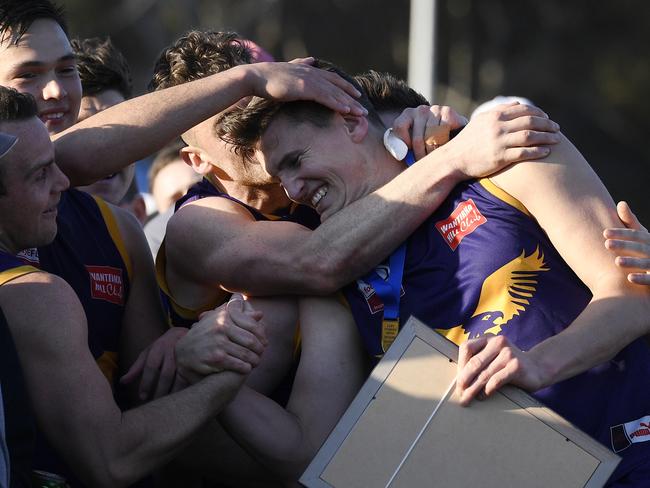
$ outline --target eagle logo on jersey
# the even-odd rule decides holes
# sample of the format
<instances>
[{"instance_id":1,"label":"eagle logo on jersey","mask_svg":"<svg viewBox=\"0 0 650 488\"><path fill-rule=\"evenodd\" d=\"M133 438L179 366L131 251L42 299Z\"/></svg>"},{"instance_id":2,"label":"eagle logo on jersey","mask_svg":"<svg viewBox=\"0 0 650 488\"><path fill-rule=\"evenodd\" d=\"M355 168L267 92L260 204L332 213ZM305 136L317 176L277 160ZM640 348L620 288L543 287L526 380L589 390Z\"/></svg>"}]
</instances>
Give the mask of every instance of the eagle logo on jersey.
<instances>
[{"instance_id":1,"label":"eagle logo on jersey","mask_svg":"<svg viewBox=\"0 0 650 488\"><path fill-rule=\"evenodd\" d=\"M448 329L435 329L441 334L459 345L468 339L478 337L485 334L499 335L503 326L525 311L537 289L538 279L541 272L549 271L544 260L544 256L538 246L534 252L527 256L524 249L519 256L502 266L485 279L482 286L478 303L471 317L469 323Z\"/></svg>"}]
</instances>

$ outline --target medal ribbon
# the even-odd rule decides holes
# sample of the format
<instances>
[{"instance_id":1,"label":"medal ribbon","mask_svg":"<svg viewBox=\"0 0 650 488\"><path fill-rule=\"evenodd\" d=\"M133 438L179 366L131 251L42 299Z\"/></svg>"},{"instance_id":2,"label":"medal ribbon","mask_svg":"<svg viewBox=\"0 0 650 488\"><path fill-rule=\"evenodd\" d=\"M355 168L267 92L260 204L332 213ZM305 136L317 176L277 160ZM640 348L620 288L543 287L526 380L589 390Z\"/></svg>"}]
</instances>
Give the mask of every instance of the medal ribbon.
<instances>
[{"instance_id":1,"label":"medal ribbon","mask_svg":"<svg viewBox=\"0 0 650 488\"><path fill-rule=\"evenodd\" d=\"M389 274L386 280L381 278L376 271L372 271L369 277L369 281L373 288L384 304L384 313L382 322L381 339L382 352L386 352L397 336L399 329L399 319L400 303L403 274L406 252L406 242L404 242L393 252L389 259ZM415 161L413 152L409 151L404 161L410 167Z\"/></svg>"}]
</instances>

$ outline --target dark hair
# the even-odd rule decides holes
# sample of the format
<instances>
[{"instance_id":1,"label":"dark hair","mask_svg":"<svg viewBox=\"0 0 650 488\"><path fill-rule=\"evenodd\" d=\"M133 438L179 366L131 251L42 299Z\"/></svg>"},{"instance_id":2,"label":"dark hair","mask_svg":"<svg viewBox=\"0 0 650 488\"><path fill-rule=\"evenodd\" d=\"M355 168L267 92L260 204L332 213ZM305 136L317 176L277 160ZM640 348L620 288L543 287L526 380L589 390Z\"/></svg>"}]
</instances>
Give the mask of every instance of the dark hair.
<instances>
[{"instance_id":1,"label":"dark hair","mask_svg":"<svg viewBox=\"0 0 650 488\"><path fill-rule=\"evenodd\" d=\"M48 0L2 0L0 3L0 42L4 42L9 37L13 43L16 44L35 20L42 19L52 19L58 24L67 35L68 31L64 16L64 11L62 7L56 5Z\"/></svg>"},{"instance_id":2,"label":"dark hair","mask_svg":"<svg viewBox=\"0 0 650 488\"><path fill-rule=\"evenodd\" d=\"M179 39L171 46L163 50L155 63L153 76L148 87L150 91L157 90L181 84L206 77L213 74L224 71L240 64L248 64L252 62L251 53L234 32L225 32L192 30Z\"/></svg>"},{"instance_id":3,"label":"dark hair","mask_svg":"<svg viewBox=\"0 0 650 488\"><path fill-rule=\"evenodd\" d=\"M132 81L130 69L124 56L108 38L72 39L71 43L77 59L77 67L83 90L83 96L90 96L111 89L117 90L126 100L132 96Z\"/></svg>"},{"instance_id":4,"label":"dark hair","mask_svg":"<svg viewBox=\"0 0 650 488\"><path fill-rule=\"evenodd\" d=\"M408 86L406 82L389 73L381 72L371 70L365 73L355 75L354 79L362 86L363 90L367 95L378 112L393 111L401 112L406 108L410 107L414 108L420 105L431 105L425 97Z\"/></svg>"},{"instance_id":5,"label":"dark hair","mask_svg":"<svg viewBox=\"0 0 650 488\"><path fill-rule=\"evenodd\" d=\"M5 122L18 121L37 116L38 112L36 103L33 97L28 94L21 93L14 89L0 86L0 123ZM0 164L0 196L6 195L6 189L3 182L4 176L3 166Z\"/></svg>"},{"instance_id":6,"label":"dark hair","mask_svg":"<svg viewBox=\"0 0 650 488\"><path fill-rule=\"evenodd\" d=\"M235 152L246 158L250 159L254 151L255 144L259 141L271 122L276 116L281 115L297 121L306 121L320 128L327 126L333 114L331 109L312 101L302 101L284 102L254 97L246 107L236 108L223 114L218 121L217 133L222 140L234 146ZM362 95L357 99L368 112L367 119L379 128L384 126L373 104L357 81L338 67L327 61L321 60L315 60L312 66L336 73L354 86Z\"/></svg>"},{"instance_id":7,"label":"dark hair","mask_svg":"<svg viewBox=\"0 0 650 488\"><path fill-rule=\"evenodd\" d=\"M33 97L29 94L19 92L12 88L0 86L0 122L17 121L37 116L38 112L36 103Z\"/></svg>"}]
</instances>

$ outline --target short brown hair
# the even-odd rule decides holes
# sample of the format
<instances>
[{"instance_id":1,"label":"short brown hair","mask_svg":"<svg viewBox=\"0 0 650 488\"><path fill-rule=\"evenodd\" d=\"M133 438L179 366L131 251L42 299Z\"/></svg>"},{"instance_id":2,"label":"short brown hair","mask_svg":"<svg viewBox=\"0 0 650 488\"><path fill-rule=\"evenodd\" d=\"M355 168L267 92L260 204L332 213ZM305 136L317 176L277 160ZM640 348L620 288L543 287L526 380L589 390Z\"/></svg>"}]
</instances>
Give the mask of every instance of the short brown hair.
<instances>
[{"instance_id":1,"label":"short brown hair","mask_svg":"<svg viewBox=\"0 0 650 488\"><path fill-rule=\"evenodd\" d=\"M149 84L149 90L153 91L181 84L206 77L213 74L224 71L240 64L248 64L252 62L251 53L235 32L225 32L192 30L179 39L171 46L162 51L155 63L153 77Z\"/></svg>"},{"instance_id":2,"label":"short brown hair","mask_svg":"<svg viewBox=\"0 0 650 488\"><path fill-rule=\"evenodd\" d=\"M0 3L0 42L4 42L7 38L11 38L13 43L17 43L35 20L42 19L50 19L55 21L59 25L66 35L68 34L67 26L64 17L64 12L63 8L48 0L2 0Z\"/></svg>"},{"instance_id":3,"label":"short brown hair","mask_svg":"<svg viewBox=\"0 0 650 488\"><path fill-rule=\"evenodd\" d=\"M223 114L218 122L217 133L222 140L234 146L235 152L247 159L251 158L254 152L254 147L259 141L271 122L276 116L281 115L288 117L293 120L307 122L321 128L327 126L333 114L331 109L312 101L302 101L284 102L254 97L246 107L234 109ZM322 60L315 60L312 66L336 73L354 86L361 94L358 100L368 111L368 121L379 127L384 126L372 103L356 80L330 62Z\"/></svg>"},{"instance_id":4,"label":"short brown hair","mask_svg":"<svg viewBox=\"0 0 650 488\"><path fill-rule=\"evenodd\" d=\"M99 38L77 39L70 40L77 60L77 66L84 96L91 96L110 89L117 90L126 100L132 96L132 80L130 68L124 56L112 42L110 37L103 39Z\"/></svg>"},{"instance_id":5,"label":"short brown hair","mask_svg":"<svg viewBox=\"0 0 650 488\"><path fill-rule=\"evenodd\" d=\"M381 72L371 70L353 77L360 84L377 111L381 112L392 111L400 112L409 107L414 108L421 105L430 105L429 101L422 95L411 88L405 81L400 79L389 73Z\"/></svg>"}]
</instances>

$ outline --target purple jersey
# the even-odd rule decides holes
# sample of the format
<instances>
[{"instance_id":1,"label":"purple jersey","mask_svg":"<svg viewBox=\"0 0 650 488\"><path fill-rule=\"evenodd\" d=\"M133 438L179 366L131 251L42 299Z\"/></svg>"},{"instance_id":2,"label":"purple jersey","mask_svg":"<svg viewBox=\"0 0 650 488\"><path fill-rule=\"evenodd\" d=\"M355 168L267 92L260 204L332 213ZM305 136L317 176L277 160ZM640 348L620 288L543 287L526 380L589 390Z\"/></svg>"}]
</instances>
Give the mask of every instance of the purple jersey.
<instances>
[{"instance_id":1,"label":"purple jersey","mask_svg":"<svg viewBox=\"0 0 650 488\"><path fill-rule=\"evenodd\" d=\"M27 273L41 270L60 276L73 288L83 307L88 323L88 346L99 367L113 387L116 379L118 360L118 351L124 311L129 292L131 263L112 212L105 202L78 190L71 189L62 193L58 208L57 224L58 228L57 235L51 244L35 249L24 250L15 256L0 252L0 285ZM38 431L36 439L36 450L33 468L63 475L72 486L83 486L54 451L42 434Z\"/></svg>"},{"instance_id":2,"label":"purple jersey","mask_svg":"<svg viewBox=\"0 0 650 488\"><path fill-rule=\"evenodd\" d=\"M442 205L408 240L400 306L400 321L402 325L412 314L457 344L485 334L503 334L522 350L527 350L570 325L591 300L590 292L563 260L544 233L522 204L485 179L457 186ZM614 476L622 475L650 456L650 435L620 440L621 427L632 432L650 413L650 392L638 383L650 375L650 363L647 345L639 339L625 348L612 360L575 377L534 393L538 399L625 457ZM366 276L346 287L345 294L366 347L371 355L379 357L383 354L382 339L383 304ZM384 279L391 273L386 264L375 270Z\"/></svg>"}]
</instances>

